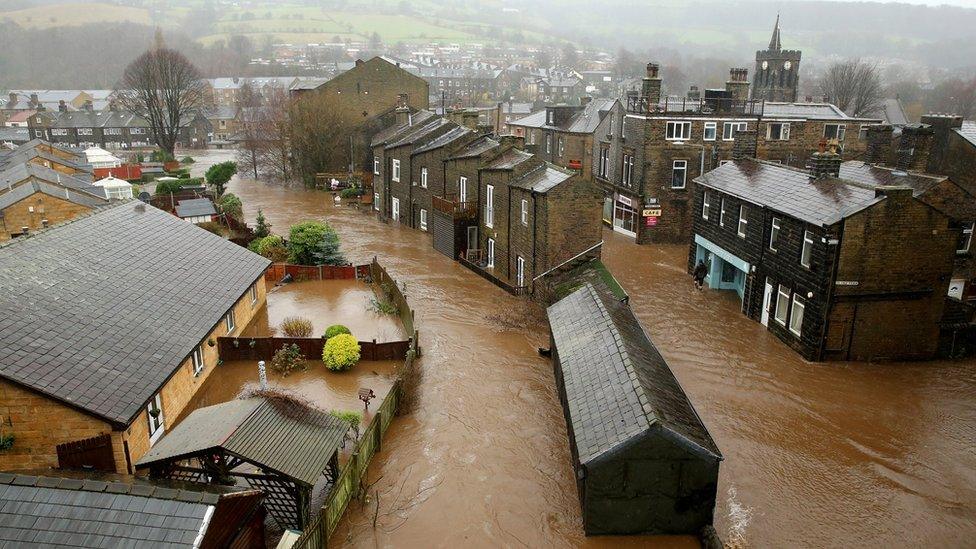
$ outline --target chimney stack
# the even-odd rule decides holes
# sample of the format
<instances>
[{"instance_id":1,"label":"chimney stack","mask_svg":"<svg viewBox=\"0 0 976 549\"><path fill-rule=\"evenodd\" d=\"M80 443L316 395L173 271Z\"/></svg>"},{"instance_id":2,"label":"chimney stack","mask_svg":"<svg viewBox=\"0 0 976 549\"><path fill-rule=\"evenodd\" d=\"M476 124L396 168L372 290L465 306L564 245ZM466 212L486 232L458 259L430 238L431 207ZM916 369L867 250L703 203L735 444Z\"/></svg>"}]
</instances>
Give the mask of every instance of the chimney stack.
<instances>
[{"instance_id":1,"label":"chimney stack","mask_svg":"<svg viewBox=\"0 0 976 549\"><path fill-rule=\"evenodd\" d=\"M13 104L17 102L18 98L17 94L13 92L9 92L8 94L8 98L10 103Z\"/></svg>"},{"instance_id":2,"label":"chimney stack","mask_svg":"<svg viewBox=\"0 0 976 549\"><path fill-rule=\"evenodd\" d=\"M749 95L748 68L731 68L729 80L726 83L726 89L734 100L744 100L748 99Z\"/></svg>"},{"instance_id":3,"label":"chimney stack","mask_svg":"<svg viewBox=\"0 0 976 549\"><path fill-rule=\"evenodd\" d=\"M661 97L661 90L662 82L659 76L659 64L652 62L646 65L646 75L642 80L642 86L641 95L646 103L647 112L652 112L657 110Z\"/></svg>"},{"instance_id":4,"label":"chimney stack","mask_svg":"<svg viewBox=\"0 0 976 549\"><path fill-rule=\"evenodd\" d=\"M587 105L592 101L592 96L581 96L580 99L580 105L585 107Z\"/></svg>"},{"instance_id":5,"label":"chimney stack","mask_svg":"<svg viewBox=\"0 0 976 549\"><path fill-rule=\"evenodd\" d=\"M893 139L893 127L886 124L870 125L867 130L867 144L865 156L865 161L871 164L890 164Z\"/></svg>"},{"instance_id":6,"label":"chimney stack","mask_svg":"<svg viewBox=\"0 0 976 549\"><path fill-rule=\"evenodd\" d=\"M821 140L820 145L820 151L816 152L811 155L809 167L811 178L815 180L832 177L838 178L842 161L841 156L835 151L832 143L828 148L828 144L825 140Z\"/></svg>"},{"instance_id":7,"label":"chimney stack","mask_svg":"<svg viewBox=\"0 0 976 549\"><path fill-rule=\"evenodd\" d=\"M950 136L953 130L962 127L963 117L950 114L926 114L921 117L921 123L929 125L933 129L934 133L933 140L930 149L930 153L928 161L928 171L935 173L945 173L943 166L948 148Z\"/></svg>"},{"instance_id":8,"label":"chimney stack","mask_svg":"<svg viewBox=\"0 0 976 549\"><path fill-rule=\"evenodd\" d=\"M36 107L40 105L39 98L38 100L38 95L35 93L31 93L30 96L31 100L30 102L33 107Z\"/></svg>"},{"instance_id":9,"label":"chimney stack","mask_svg":"<svg viewBox=\"0 0 976 549\"><path fill-rule=\"evenodd\" d=\"M58 108L59 112L67 112L67 106L65 101L63 100L59 100L59 103Z\"/></svg>"},{"instance_id":10,"label":"chimney stack","mask_svg":"<svg viewBox=\"0 0 976 549\"><path fill-rule=\"evenodd\" d=\"M897 169L908 171L927 171L929 157L931 153L934 131L931 126L924 124L910 124L902 128L902 133L896 155L895 162Z\"/></svg>"},{"instance_id":11,"label":"chimney stack","mask_svg":"<svg viewBox=\"0 0 976 549\"><path fill-rule=\"evenodd\" d=\"M732 155L733 160L742 160L748 158L756 158L757 152L757 134L755 130L740 130L735 133Z\"/></svg>"},{"instance_id":12,"label":"chimney stack","mask_svg":"<svg viewBox=\"0 0 976 549\"><path fill-rule=\"evenodd\" d=\"M93 111L93 102L90 100L86 100L83 106L86 111L91 112Z\"/></svg>"},{"instance_id":13,"label":"chimney stack","mask_svg":"<svg viewBox=\"0 0 976 549\"><path fill-rule=\"evenodd\" d=\"M687 94L687 99L693 101L700 101L701 97L701 93L699 87L696 85L691 85Z\"/></svg>"},{"instance_id":14,"label":"chimney stack","mask_svg":"<svg viewBox=\"0 0 976 549\"><path fill-rule=\"evenodd\" d=\"M410 111L407 100L407 94L398 94L396 103L395 114L395 123L399 126L404 126L410 124L411 120Z\"/></svg>"}]
</instances>

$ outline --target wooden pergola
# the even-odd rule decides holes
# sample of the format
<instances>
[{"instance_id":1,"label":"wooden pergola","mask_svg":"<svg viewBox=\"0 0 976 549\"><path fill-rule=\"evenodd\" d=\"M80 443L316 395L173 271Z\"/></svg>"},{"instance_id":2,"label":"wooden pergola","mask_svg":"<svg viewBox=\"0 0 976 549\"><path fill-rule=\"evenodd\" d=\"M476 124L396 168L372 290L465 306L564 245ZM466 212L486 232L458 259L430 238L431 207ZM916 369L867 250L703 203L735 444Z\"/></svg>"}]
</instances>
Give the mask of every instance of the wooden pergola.
<instances>
[{"instance_id":1,"label":"wooden pergola","mask_svg":"<svg viewBox=\"0 0 976 549\"><path fill-rule=\"evenodd\" d=\"M310 516L309 503L313 486L323 475L330 486L338 475L338 454L349 425L328 414L290 401L252 397L196 410L155 445L136 465L137 469L148 469L151 478L156 478L225 485L247 485L265 493L265 508L281 527L304 530Z\"/></svg>"}]
</instances>

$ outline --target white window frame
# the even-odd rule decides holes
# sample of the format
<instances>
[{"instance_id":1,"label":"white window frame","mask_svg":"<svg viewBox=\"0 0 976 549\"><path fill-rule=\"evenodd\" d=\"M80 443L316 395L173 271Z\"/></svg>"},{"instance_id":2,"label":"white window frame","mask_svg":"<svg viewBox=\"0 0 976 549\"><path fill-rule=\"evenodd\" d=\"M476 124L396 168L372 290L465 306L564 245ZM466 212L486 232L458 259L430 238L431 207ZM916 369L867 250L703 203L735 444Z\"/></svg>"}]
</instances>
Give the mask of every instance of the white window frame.
<instances>
[{"instance_id":1,"label":"white window frame","mask_svg":"<svg viewBox=\"0 0 976 549\"><path fill-rule=\"evenodd\" d=\"M812 255L812 249L814 242L814 237L812 232L805 229L803 237L803 243L801 248L800 261L801 266L809 269L811 265Z\"/></svg>"},{"instance_id":2,"label":"white window frame","mask_svg":"<svg viewBox=\"0 0 976 549\"><path fill-rule=\"evenodd\" d=\"M722 141L733 141L736 132L748 130L748 122L725 122L723 125L723 132Z\"/></svg>"},{"instance_id":3,"label":"white window frame","mask_svg":"<svg viewBox=\"0 0 976 549\"><path fill-rule=\"evenodd\" d=\"M747 232L747 227L748 221L746 217L747 208L745 204L740 204L739 211L739 218L737 228L737 235L741 238L746 238Z\"/></svg>"},{"instance_id":4,"label":"white window frame","mask_svg":"<svg viewBox=\"0 0 976 549\"><path fill-rule=\"evenodd\" d=\"M602 145L600 151L599 176L604 179L608 179L610 147L607 145Z\"/></svg>"},{"instance_id":5,"label":"white window frame","mask_svg":"<svg viewBox=\"0 0 976 549\"><path fill-rule=\"evenodd\" d=\"M790 123L786 122L767 122L766 127L766 139L774 141L784 141L789 140L790 132ZM774 133L774 126L778 127L779 131Z\"/></svg>"},{"instance_id":6,"label":"white window frame","mask_svg":"<svg viewBox=\"0 0 976 549\"><path fill-rule=\"evenodd\" d=\"M831 139L827 134L828 127L835 127L837 128L834 139L835 137L839 143L843 143L846 137L846 124L840 123L824 123L823 136L826 139Z\"/></svg>"},{"instance_id":7,"label":"white window frame","mask_svg":"<svg viewBox=\"0 0 976 549\"><path fill-rule=\"evenodd\" d=\"M685 141L691 138L691 121L666 121L666 140L671 141Z\"/></svg>"},{"instance_id":8,"label":"white window frame","mask_svg":"<svg viewBox=\"0 0 976 549\"><path fill-rule=\"evenodd\" d=\"M523 287L525 284L524 269L525 263L524 258L520 256L516 256L516 287Z\"/></svg>"},{"instance_id":9,"label":"white window frame","mask_svg":"<svg viewBox=\"0 0 976 549\"><path fill-rule=\"evenodd\" d=\"M558 137L557 140L557 155L561 158L564 154L564 140L562 137Z\"/></svg>"},{"instance_id":10,"label":"white window frame","mask_svg":"<svg viewBox=\"0 0 976 549\"><path fill-rule=\"evenodd\" d=\"M495 242L493 238L488 238L486 248L486 268L494 268L495 250Z\"/></svg>"},{"instance_id":11,"label":"white window frame","mask_svg":"<svg viewBox=\"0 0 976 549\"><path fill-rule=\"evenodd\" d=\"M463 176L459 176L459 202L462 203L466 202L467 196L467 177Z\"/></svg>"},{"instance_id":12,"label":"white window frame","mask_svg":"<svg viewBox=\"0 0 976 549\"><path fill-rule=\"evenodd\" d=\"M203 370L205 366L203 358L203 353L202 346L198 345L193 350L191 353L191 363L193 370L195 376L200 374Z\"/></svg>"},{"instance_id":13,"label":"white window frame","mask_svg":"<svg viewBox=\"0 0 976 549\"><path fill-rule=\"evenodd\" d=\"M395 182L400 182L400 159L392 159L392 175L391 179Z\"/></svg>"},{"instance_id":14,"label":"white window frame","mask_svg":"<svg viewBox=\"0 0 976 549\"><path fill-rule=\"evenodd\" d=\"M93 131L92 128L78 128L77 132L79 136L80 135L84 135L88 136L93 135Z\"/></svg>"},{"instance_id":15,"label":"white window frame","mask_svg":"<svg viewBox=\"0 0 976 549\"><path fill-rule=\"evenodd\" d=\"M770 236L768 244L768 248L776 253L777 249L775 245L778 239L781 228L781 221L778 217L773 217L771 223Z\"/></svg>"},{"instance_id":16,"label":"white window frame","mask_svg":"<svg viewBox=\"0 0 976 549\"><path fill-rule=\"evenodd\" d=\"M486 185L485 210L485 226L489 228L493 228L493 223L494 217L493 213L494 199L493 195L494 185Z\"/></svg>"},{"instance_id":17,"label":"white window frame","mask_svg":"<svg viewBox=\"0 0 976 549\"><path fill-rule=\"evenodd\" d=\"M867 139L869 129L873 124L861 124L859 128L858 139L862 141Z\"/></svg>"},{"instance_id":18,"label":"white window frame","mask_svg":"<svg viewBox=\"0 0 976 549\"><path fill-rule=\"evenodd\" d=\"M258 300L258 296L256 284L253 284L249 289L250 302L252 306L253 305L256 304Z\"/></svg>"},{"instance_id":19,"label":"white window frame","mask_svg":"<svg viewBox=\"0 0 976 549\"><path fill-rule=\"evenodd\" d=\"M373 199L373 208L376 212L380 210L380 193L378 192L374 192Z\"/></svg>"},{"instance_id":20,"label":"white window frame","mask_svg":"<svg viewBox=\"0 0 976 549\"><path fill-rule=\"evenodd\" d=\"M701 215L704 220L709 220L710 198L709 193L706 189L703 194L703 200L702 211Z\"/></svg>"},{"instance_id":21,"label":"white window frame","mask_svg":"<svg viewBox=\"0 0 976 549\"><path fill-rule=\"evenodd\" d=\"M373 167L373 171L374 175L380 175L380 159L376 157L374 157Z\"/></svg>"},{"instance_id":22,"label":"white window frame","mask_svg":"<svg viewBox=\"0 0 976 549\"><path fill-rule=\"evenodd\" d=\"M224 320L226 330L228 334L232 333L236 328L236 315L234 310L230 309L225 315Z\"/></svg>"},{"instance_id":23,"label":"white window frame","mask_svg":"<svg viewBox=\"0 0 976 549\"><path fill-rule=\"evenodd\" d=\"M621 185L628 187L632 187L632 178L634 162L634 158L633 154L624 153L622 157L622 170Z\"/></svg>"},{"instance_id":24,"label":"white window frame","mask_svg":"<svg viewBox=\"0 0 976 549\"><path fill-rule=\"evenodd\" d=\"M552 153L551 152L551 144L552 138L551 134L546 134L545 139L545 152L548 154Z\"/></svg>"},{"instance_id":25,"label":"white window frame","mask_svg":"<svg viewBox=\"0 0 976 549\"><path fill-rule=\"evenodd\" d=\"M528 226L528 200L522 198L521 203L520 219L523 226Z\"/></svg>"},{"instance_id":26,"label":"white window frame","mask_svg":"<svg viewBox=\"0 0 976 549\"><path fill-rule=\"evenodd\" d=\"M974 222L969 224L968 228L965 227L962 229L961 236L965 237L965 247L957 248L956 253L961 255L968 253L971 247L973 237L974 229L976 226L976 222Z\"/></svg>"},{"instance_id":27,"label":"white window frame","mask_svg":"<svg viewBox=\"0 0 976 549\"><path fill-rule=\"evenodd\" d=\"M400 200L396 197L392 197L392 207L391 216L393 220L398 222L400 218L401 213L400 206Z\"/></svg>"},{"instance_id":28,"label":"white window frame","mask_svg":"<svg viewBox=\"0 0 976 549\"><path fill-rule=\"evenodd\" d=\"M720 205L720 209L719 226L724 228L724 220L726 213L726 201L725 197L721 197Z\"/></svg>"},{"instance_id":29,"label":"white window frame","mask_svg":"<svg viewBox=\"0 0 976 549\"><path fill-rule=\"evenodd\" d=\"M421 170L421 187L423 188L427 188L428 186L428 171L426 167L422 167Z\"/></svg>"},{"instance_id":30,"label":"white window frame","mask_svg":"<svg viewBox=\"0 0 976 549\"><path fill-rule=\"evenodd\" d=\"M777 291L777 298L774 313L774 317L775 321L783 326L786 326L789 308L791 293L790 289L782 285L779 285ZM781 303L782 305L782 317L781 314Z\"/></svg>"},{"instance_id":31,"label":"white window frame","mask_svg":"<svg viewBox=\"0 0 976 549\"><path fill-rule=\"evenodd\" d=\"M798 337L800 337L802 333L802 326L805 309L805 302L797 293L793 293L790 310L789 327L789 331Z\"/></svg>"},{"instance_id":32,"label":"white window frame","mask_svg":"<svg viewBox=\"0 0 976 549\"><path fill-rule=\"evenodd\" d=\"M688 164L687 160L673 160L672 166L671 189L685 189L687 181ZM679 171L682 172L681 185L675 185L675 172Z\"/></svg>"},{"instance_id":33,"label":"white window frame","mask_svg":"<svg viewBox=\"0 0 976 549\"><path fill-rule=\"evenodd\" d=\"M146 411L148 423L149 442L151 446L162 437L165 432L165 421L163 409L161 405L161 396L158 392L149 402L146 407ZM152 412L154 409L159 411L154 419Z\"/></svg>"},{"instance_id":34,"label":"white window frame","mask_svg":"<svg viewBox=\"0 0 976 549\"><path fill-rule=\"evenodd\" d=\"M717 137L717 122L705 122L703 132L703 141L715 141ZM709 137L709 133L711 133L711 137Z\"/></svg>"},{"instance_id":35,"label":"white window frame","mask_svg":"<svg viewBox=\"0 0 976 549\"><path fill-rule=\"evenodd\" d=\"M427 231L427 209L420 209L420 230Z\"/></svg>"}]
</instances>

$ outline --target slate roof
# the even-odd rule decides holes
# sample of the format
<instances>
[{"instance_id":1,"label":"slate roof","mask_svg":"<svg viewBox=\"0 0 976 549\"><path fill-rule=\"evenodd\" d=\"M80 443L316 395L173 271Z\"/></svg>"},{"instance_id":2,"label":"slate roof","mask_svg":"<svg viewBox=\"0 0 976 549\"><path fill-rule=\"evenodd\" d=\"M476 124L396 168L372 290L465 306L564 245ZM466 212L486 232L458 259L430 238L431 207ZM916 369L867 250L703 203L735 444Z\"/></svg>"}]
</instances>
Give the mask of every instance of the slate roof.
<instances>
[{"instance_id":1,"label":"slate roof","mask_svg":"<svg viewBox=\"0 0 976 549\"><path fill-rule=\"evenodd\" d=\"M4 167L0 165L0 192L25 180L31 178L74 189L92 192L92 182L87 174L83 177L79 177L79 174L71 175L64 174L36 163L12 163Z\"/></svg>"},{"instance_id":2,"label":"slate roof","mask_svg":"<svg viewBox=\"0 0 976 549\"><path fill-rule=\"evenodd\" d=\"M432 117L435 116L433 112L426 110L420 110L411 114L411 119L409 124L394 124L377 132L373 137L371 141L371 147L379 146L398 139L404 135L416 129L416 127L423 124Z\"/></svg>"},{"instance_id":3,"label":"slate roof","mask_svg":"<svg viewBox=\"0 0 976 549\"><path fill-rule=\"evenodd\" d=\"M53 117L51 124L51 128L98 128L149 127L148 121L142 117L122 110L83 110L63 112L58 111L51 113Z\"/></svg>"},{"instance_id":4,"label":"slate roof","mask_svg":"<svg viewBox=\"0 0 976 549\"><path fill-rule=\"evenodd\" d=\"M963 121L962 126L959 128L955 129L955 132L975 146L976 146L976 121Z\"/></svg>"},{"instance_id":5,"label":"slate roof","mask_svg":"<svg viewBox=\"0 0 976 549\"><path fill-rule=\"evenodd\" d=\"M830 225L879 201L874 190L862 185L834 178L811 179L806 171L774 164L747 159L727 163L695 179L697 183L818 226Z\"/></svg>"},{"instance_id":6,"label":"slate roof","mask_svg":"<svg viewBox=\"0 0 976 549\"><path fill-rule=\"evenodd\" d=\"M589 134L594 132L603 118L603 114L610 111L617 99L593 98L584 108L580 109L561 126L546 124L546 110L542 109L520 119L510 122L509 125L525 127L554 129L565 132Z\"/></svg>"},{"instance_id":7,"label":"slate roof","mask_svg":"<svg viewBox=\"0 0 976 549\"><path fill-rule=\"evenodd\" d=\"M40 193L76 204L92 208L107 205L108 201L102 192L98 195L78 191L36 180L27 183L23 183L0 195L0 211L36 193Z\"/></svg>"},{"instance_id":8,"label":"slate roof","mask_svg":"<svg viewBox=\"0 0 976 549\"><path fill-rule=\"evenodd\" d=\"M93 214L0 245L0 275L4 291L0 292L0 376L122 426L128 424L233 305L263 273L270 261L168 213L131 199L98 209Z\"/></svg>"},{"instance_id":9,"label":"slate roof","mask_svg":"<svg viewBox=\"0 0 976 549\"><path fill-rule=\"evenodd\" d=\"M915 196L923 194L933 187L946 180L946 176L931 175L905 172L890 168L876 166L860 161L851 161L842 162L839 174L841 179L865 185L872 189L883 186L904 186L911 187Z\"/></svg>"},{"instance_id":10,"label":"slate roof","mask_svg":"<svg viewBox=\"0 0 976 549\"><path fill-rule=\"evenodd\" d=\"M869 114L869 117L881 119L883 123L898 127L906 126L910 123L901 103L898 98L883 99L877 111Z\"/></svg>"},{"instance_id":11,"label":"slate roof","mask_svg":"<svg viewBox=\"0 0 976 549\"><path fill-rule=\"evenodd\" d=\"M208 198L195 198L193 199L187 199L178 201L175 209L177 217L184 218L202 216L211 216L217 213L213 202Z\"/></svg>"},{"instance_id":12,"label":"slate roof","mask_svg":"<svg viewBox=\"0 0 976 549\"><path fill-rule=\"evenodd\" d=\"M767 118L787 118L810 119L822 119L827 120L851 118L840 109L834 105L829 103L798 103L776 102L765 101L763 105L762 115Z\"/></svg>"},{"instance_id":13,"label":"slate roof","mask_svg":"<svg viewBox=\"0 0 976 549\"><path fill-rule=\"evenodd\" d=\"M207 108L204 112L204 116L209 119L222 120L231 120L237 118L240 111L240 108L236 106L222 105Z\"/></svg>"},{"instance_id":14,"label":"slate roof","mask_svg":"<svg viewBox=\"0 0 976 549\"><path fill-rule=\"evenodd\" d=\"M533 154L513 148L506 151L490 162L485 167L485 169L500 169L502 170L511 169L520 164L533 158Z\"/></svg>"},{"instance_id":15,"label":"slate roof","mask_svg":"<svg viewBox=\"0 0 976 549\"><path fill-rule=\"evenodd\" d=\"M0 142L8 141L14 143L24 143L30 140L30 134L28 128L18 127L0 127Z\"/></svg>"},{"instance_id":16,"label":"slate roof","mask_svg":"<svg viewBox=\"0 0 976 549\"><path fill-rule=\"evenodd\" d=\"M548 164L543 165L510 183L511 186L528 190L539 193L545 193L560 184L572 178L575 173L568 173Z\"/></svg>"},{"instance_id":17,"label":"slate roof","mask_svg":"<svg viewBox=\"0 0 976 549\"><path fill-rule=\"evenodd\" d=\"M313 485L326 469L332 457L341 446L349 424L324 412L285 402L276 402L260 397L236 400L196 410L153 446L136 464L138 468L146 468L155 463L171 461L206 450L221 448L251 462L273 470L309 485Z\"/></svg>"},{"instance_id":18,"label":"slate roof","mask_svg":"<svg viewBox=\"0 0 976 549\"><path fill-rule=\"evenodd\" d=\"M491 150L500 145L499 141L486 136L484 136L473 141L456 152L450 159L457 159L477 157L486 152Z\"/></svg>"},{"instance_id":19,"label":"slate roof","mask_svg":"<svg viewBox=\"0 0 976 549\"><path fill-rule=\"evenodd\" d=\"M416 123L400 132L398 132L390 142L384 148L390 149L413 144L419 141L422 142L435 132L447 125L453 123L443 118L437 117L420 124Z\"/></svg>"},{"instance_id":20,"label":"slate roof","mask_svg":"<svg viewBox=\"0 0 976 549\"><path fill-rule=\"evenodd\" d=\"M614 452L621 444L640 436L652 428L660 428L672 433L678 442L693 451L712 459L722 459L721 454L682 388L628 305L589 284L549 307L547 312L562 375L570 421L580 462L586 464Z\"/></svg>"},{"instance_id":21,"label":"slate roof","mask_svg":"<svg viewBox=\"0 0 976 549\"><path fill-rule=\"evenodd\" d=\"M24 164L36 158L40 158L49 162L55 163L81 171L90 172L92 167L87 163L87 159L77 155L74 159L66 158L52 154L37 147L27 147L23 145L13 151L0 157L0 169L6 169L13 165L20 164Z\"/></svg>"},{"instance_id":22,"label":"slate roof","mask_svg":"<svg viewBox=\"0 0 976 549\"><path fill-rule=\"evenodd\" d=\"M0 473L0 547L66 547L107 548L148 546L166 548L181 548L198 546L207 532L216 509L221 506L221 495L202 485L196 489L188 485L180 489L141 483ZM260 491L244 493L254 507L261 498Z\"/></svg>"},{"instance_id":23,"label":"slate roof","mask_svg":"<svg viewBox=\"0 0 976 549\"><path fill-rule=\"evenodd\" d=\"M423 145L416 148L412 154L417 154L434 150L466 138L474 134L474 130L461 126L457 126L440 136Z\"/></svg>"}]
</instances>

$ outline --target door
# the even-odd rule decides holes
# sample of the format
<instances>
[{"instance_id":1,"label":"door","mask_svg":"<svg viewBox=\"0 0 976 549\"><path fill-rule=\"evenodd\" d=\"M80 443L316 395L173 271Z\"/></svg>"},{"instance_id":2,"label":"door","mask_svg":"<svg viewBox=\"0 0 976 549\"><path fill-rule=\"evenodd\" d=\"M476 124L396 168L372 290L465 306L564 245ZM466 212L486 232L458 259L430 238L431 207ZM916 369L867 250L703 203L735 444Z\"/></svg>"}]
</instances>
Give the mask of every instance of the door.
<instances>
[{"instance_id":1,"label":"door","mask_svg":"<svg viewBox=\"0 0 976 549\"><path fill-rule=\"evenodd\" d=\"M489 238L487 241L487 268L494 268L495 252L495 243L493 239Z\"/></svg>"},{"instance_id":2,"label":"door","mask_svg":"<svg viewBox=\"0 0 976 549\"><path fill-rule=\"evenodd\" d=\"M769 310L771 302L773 287L768 277L767 277L765 281L764 293L761 320L762 325L768 327L769 315Z\"/></svg>"},{"instance_id":3,"label":"door","mask_svg":"<svg viewBox=\"0 0 976 549\"><path fill-rule=\"evenodd\" d=\"M399 222L400 216L400 203L399 199L394 197L392 200L392 219L397 222Z\"/></svg>"},{"instance_id":4,"label":"door","mask_svg":"<svg viewBox=\"0 0 976 549\"><path fill-rule=\"evenodd\" d=\"M477 226L467 226L467 245L466 250L476 250L478 247L478 233Z\"/></svg>"},{"instance_id":5,"label":"door","mask_svg":"<svg viewBox=\"0 0 976 549\"><path fill-rule=\"evenodd\" d=\"M463 204L463 203L467 201L467 178L462 176L459 180L459 202Z\"/></svg>"},{"instance_id":6,"label":"door","mask_svg":"<svg viewBox=\"0 0 976 549\"><path fill-rule=\"evenodd\" d=\"M517 256L517 266L516 277L517 287L521 287L525 286L524 279L524 260L521 256Z\"/></svg>"}]
</instances>

